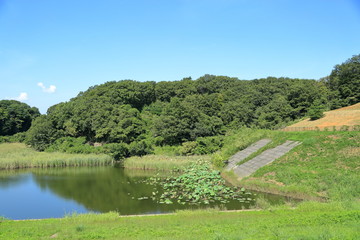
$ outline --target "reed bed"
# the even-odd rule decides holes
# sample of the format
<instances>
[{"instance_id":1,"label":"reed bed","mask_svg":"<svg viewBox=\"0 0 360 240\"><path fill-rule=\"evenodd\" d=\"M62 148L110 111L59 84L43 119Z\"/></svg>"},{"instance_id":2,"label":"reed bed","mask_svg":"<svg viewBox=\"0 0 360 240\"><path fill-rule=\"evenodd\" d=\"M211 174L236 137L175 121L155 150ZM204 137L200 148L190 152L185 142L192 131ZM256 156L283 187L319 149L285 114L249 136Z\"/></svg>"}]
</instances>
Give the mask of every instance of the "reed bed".
<instances>
[{"instance_id":1,"label":"reed bed","mask_svg":"<svg viewBox=\"0 0 360 240\"><path fill-rule=\"evenodd\" d=\"M100 166L109 165L113 164L113 160L110 156L103 154L79 154L57 153L38 152L32 149L21 143L4 143L0 145L0 169L8 169L31 168L39 168L56 167L79 166Z\"/></svg>"},{"instance_id":2,"label":"reed bed","mask_svg":"<svg viewBox=\"0 0 360 240\"><path fill-rule=\"evenodd\" d=\"M211 157L209 155L193 156L176 156L154 155L148 155L141 157L133 157L125 159L124 164L124 168L135 169L154 170L167 171L178 170L184 167L190 166L193 163L201 160L205 161L209 161Z\"/></svg>"}]
</instances>

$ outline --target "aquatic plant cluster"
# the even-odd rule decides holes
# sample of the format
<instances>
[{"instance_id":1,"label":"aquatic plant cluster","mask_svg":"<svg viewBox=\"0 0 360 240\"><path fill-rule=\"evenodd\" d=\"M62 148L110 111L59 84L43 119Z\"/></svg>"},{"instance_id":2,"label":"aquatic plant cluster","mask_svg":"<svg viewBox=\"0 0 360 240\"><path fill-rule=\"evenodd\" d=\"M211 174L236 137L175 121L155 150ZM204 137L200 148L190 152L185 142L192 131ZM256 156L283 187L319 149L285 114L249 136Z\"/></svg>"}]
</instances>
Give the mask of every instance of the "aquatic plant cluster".
<instances>
[{"instance_id":1,"label":"aquatic plant cluster","mask_svg":"<svg viewBox=\"0 0 360 240\"><path fill-rule=\"evenodd\" d=\"M159 184L163 189L163 193L159 194L159 192L153 192L152 200L158 199L159 203L171 204L175 201L180 204L207 204L215 202L223 203L227 203L231 200L237 200L241 202L248 203L254 202L254 194L248 192L243 188L226 186L226 182L221 176L219 171L211 169L207 162L198 162L200 163L195 163L184 169L183 174L174 177L163 178L155 177L149 179L147 183L154 184ZM158 198L157 195L161 195Z\"/></svg>"}]
</instances>

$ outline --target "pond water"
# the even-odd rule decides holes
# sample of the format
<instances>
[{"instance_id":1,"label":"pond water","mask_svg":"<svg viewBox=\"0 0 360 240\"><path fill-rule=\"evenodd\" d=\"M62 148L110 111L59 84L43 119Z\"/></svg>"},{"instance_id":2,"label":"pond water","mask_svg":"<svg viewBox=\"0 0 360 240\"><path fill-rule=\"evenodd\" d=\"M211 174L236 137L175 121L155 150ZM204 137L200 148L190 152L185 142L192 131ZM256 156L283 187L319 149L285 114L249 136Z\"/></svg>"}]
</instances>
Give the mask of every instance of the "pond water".
<instances>
[{"instance_id":1,"label":"pond water","mask_svg":"<svg viewBox=\"0 0 360 240\"><path fill-rule=\"evenodd\" d=\"M247 208L251 207L250 203L241 203L238 201L231 201L226 204L198 205L162 204L150 199L142 200L137 199L152 195L152 191L161 190L160 187L149 185L144 182L147 178L154 175L154 172L134 170L128 170L120 168L108 167L82 167L80 168L62 168L36 169L5 171L0 171L0 216L12 219L30 219L57 218L74 213L84 213L93 212L100 213L112 211L118 211L121 215L140 214L148 214L172 212L179 209L190 209L210 207L214 207L225 208L229 210ZM272 195L265 195L269 202L276 203L280 201L284 201L284 198Z\"/></svg>"}]
</instances>

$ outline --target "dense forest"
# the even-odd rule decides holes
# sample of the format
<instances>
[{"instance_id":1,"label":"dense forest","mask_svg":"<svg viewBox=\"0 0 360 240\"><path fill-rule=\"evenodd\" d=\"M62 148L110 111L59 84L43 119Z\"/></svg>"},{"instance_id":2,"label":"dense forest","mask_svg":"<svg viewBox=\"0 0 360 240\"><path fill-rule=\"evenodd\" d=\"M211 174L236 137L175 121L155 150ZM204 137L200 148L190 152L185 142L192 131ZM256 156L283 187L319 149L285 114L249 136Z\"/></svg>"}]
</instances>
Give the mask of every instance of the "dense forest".
<instances>
[{"instance_id":1,"label":"dense forest","mask_svg":"<svg viewBox=\"0 0 360 240\"><path fill-rule=\"evenodd\" d=\"M13 135L19 132L23 132L27 131L30 127L32 122L36 117L40 116L40 113L38 109L21 102L13 100L0 100L0 136L4 136Z\"/></svg>"},{"instance_id":2,"label":"dense forest","mask_svg":"<svg viewBox=\"0 0 360 240\"><path fill-rule=\"evenodd\" d=\"M64 151L85 152L108 151L117 159L134 155L143 155L151 152L153 146L174 145L183 145L183 154L201 154L215 151L221 146L222 136L227 130L243 127L278 129L297 119L310 115L314 119L321 116L322 111L349 105L360 102L360 54L335 67L330 75L317 81L313 80L268 77L264 79L244 80L223 76L204 75L198 79L185 78L179 81L165 82L139 82L131 80L113 81L92 87L67 102L60 103L49 108L46 115L39 116L37 109L24 107L23 102L19 108L27 109L13 115L10 105L16 102L4 100L0 102L0 111L1 135L9 135L27 130L30 126L28 122L34 119L31 128L27 131L25 142L40 151ZM97 150L89 145L104 145Z\"/></svg>"}]
</instances>

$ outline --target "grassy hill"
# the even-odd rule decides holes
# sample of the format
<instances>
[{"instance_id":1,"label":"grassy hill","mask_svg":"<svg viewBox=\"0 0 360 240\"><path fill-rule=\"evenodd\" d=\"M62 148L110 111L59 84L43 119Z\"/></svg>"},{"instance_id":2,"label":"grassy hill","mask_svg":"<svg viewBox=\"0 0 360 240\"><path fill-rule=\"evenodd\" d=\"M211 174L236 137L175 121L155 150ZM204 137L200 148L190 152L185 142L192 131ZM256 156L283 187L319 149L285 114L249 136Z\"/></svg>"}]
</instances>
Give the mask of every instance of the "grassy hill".
<instances>
[{"instance_id":1,"label":"grassy hill","mask_svg":"<svg viewBox=\"0 0 360 240\"><path fill-rule=\"evenodd\" d=\"M224 147L222 154L229 157L229 150L231 150L231 155L240 150L246 147L243 143L249 138L258 137L250 142L254 142L262 138L267 138L272 139L271 143L249 157L254 157L269 148L272 148L288 140L300 141L302 143L287 154L268 165L264 166L248 177L244 178L240 180L230 174L223 173L228 180L237 185L256 190L308 199L327 199L333 201L359 200L360 192L359 177L360 161L360 131L312 131L290 132L258 130L247 130L247 137L243 139L239 137L244 135L239 133L238 138Z\"/></svg>"},{"instance_id":2,"label":"grassy hill","mask_svg":"<svg viewBox=\"0 0 360 240\"><path fill-rule=\"evenodd\" d=\"M283 129L285 131L293 131L314 130L318 129L323 130L327 129L332 130L334 129L339 130L342 128L345 130L348 126L351 131L356 127L360 126L360 103L350 106L330 111L324 113L325 115L323 118L316 120L311 121L310 119L306 119L295 124L289 126Z\"/></svg>"}]
</instances>

